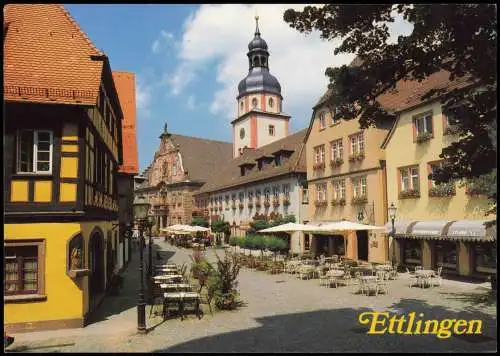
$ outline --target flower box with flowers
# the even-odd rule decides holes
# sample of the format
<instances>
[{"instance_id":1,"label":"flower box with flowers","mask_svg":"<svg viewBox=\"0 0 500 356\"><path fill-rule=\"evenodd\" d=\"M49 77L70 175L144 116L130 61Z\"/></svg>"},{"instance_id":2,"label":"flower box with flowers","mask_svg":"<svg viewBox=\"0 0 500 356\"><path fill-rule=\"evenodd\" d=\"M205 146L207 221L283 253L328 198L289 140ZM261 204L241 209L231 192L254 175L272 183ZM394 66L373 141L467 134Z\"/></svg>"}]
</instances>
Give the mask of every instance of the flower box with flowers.
<instances>
[{"instance_id":1,"label":"flower box with flowers","mask_svg":"<svg viewBox=\"0 0 500 356\"><path fill-rule=\"evenodd\" d=\"M337 167L343 164L344 162L342 158L336 158L330 161L330 166L333 167Z\"/></svg>"},{"instance_id":2,"label":"flower box with flowers","mask_svg":"<svg viewBox=\"0 0 500 356\"><path fill-rule=\"evenodd\" d=\"M241 210L244 208L244 204L243 203L239 203L238 208L239 206L240 211Z\"/></svg>"},{"instance_id":3,"label":"flower box with flowers","mask_svg":"<svg viewBox=\"0 0 500 356\"><path fill-rule=\"evenodd\" d=\"M351 154L349 157L349 162L351 162L362 161L365 157L364 153L357 153L355 154Z\"/></svg>"},{"instance_id":4,"label":"flower box with flowers","mask_svg":"<svg viewBox=\"0 0 500 356\"><path fill-rule=\"evenodd\" d=\"M234 211L236 208L236 204L233 203L231 206L231 207Z\"/></svg>"},{"instance_id":5,"label":"flower box with flowers","mask_svg":"<svg viewBox=\"0 0 500 356\"><path fill-rule=\"evenodd\" d=\"M280 204L279 200L278 199L274 199L272 203L274 207L278 207Z\"/></svg>"},{"instance_id":6,"label":"flower box with flowers","mask_svg":"<svg viewBox=\"0 0 500 356\"><path fill-rule=\"evenodd\" d=\"M264 207L270 207L270 202L269 201L265 201L264 203Z\"/></svg>"},{"instance_id":7,"label":"flower box with flowers","mask_svg":"<svg viewBox=\"0 0 500 356\"><path fill-rule=\"evenodd\" d=\"M283 201L283 205L285 206L289 206L291 204L289 199L288 198L284 198Z\"/></svg>"},{"instance_id":8,"label":"flower box with flowers","mask_svg":"<svg viewBox=\"0 0 500 356\"><path fill-rule=\"evenodd\" d=\"M355 205L364 204L368 202L367 197L365 196L356 196L358 197L353 197L351 201L351 204Z\"/></svg>"},{"instance_id":9,"label":"flower box with flowers","mask_svg":"<svg viewBox=\"0 0 500 356\"><path fill-rule=\"evenodd\" d=\"M318 207L326 207L327 205L327 201L325 200L316 200L315 202L315 206Z\"/></svg>"},{"instance_id":10,"label":"flower box with flowers","mask_svg":"<svg viewBox=\"0 0 500 356\"><path fill-rule=\"evenodd\" d=\"M323 162L319 162L321 163L316 163L313 165L313 169L317 170L318 169L324 169L325 167L325 163Z\"/></svg>"},{"instance_id":11,"label":"flower box with flowers","mask_svg":"<svg viewBox=\"0 0 500 356\"><path fill-rule=\"evenodd\" d=\"M422 132L418 134L416 138L416 142L420 144L428 141L432 138L432 134L429 132Z\"/></svg>"},{"instance_id":12,"label":"flower box with flowers","mask_svg":"<svg viewBox=\"0 0 500 356\"><path fill-rule=\"evenodd\" d=\"M419 198L420 196L420 192L417 190L406 190L408 191L403 191L399 192L399 199L406 199Z\"/></svg>"},{"instance_id":13,"label":"flower box with flowers","mask_svg":"<svg viewBox=\"0 0 500 356\"><path fill-rule=\"evenodd\" d=\"M253 208L253 203L251 202L248 203L248 208Z\"/></svg>"},{"instance_id":14,"label":"flower box with flowers","mask_svg":"<svg viewBox=\"0 0 500 356\"><path fill-rule=\"evenodd\" d=\"M339 198L341 199L333 199L331 202L333 207L334 206L343 206L347 203L346 202L344 198Z\"/></svg>"},{"instance_id":15,"label":"flower box with flowers","mask_svg":"<svg viewBox=\"0 0 500 356\"><path fill-rule=\"evenodd\" d=\"M439 184L429 189L429 197L450 197L455 195L456 193L454 184Z\"/></svg>"},{"instance_id":16,"label":"flower box with flowers","mask_svg":"<svg viewBox=\"0 0 500 356\"><path fill-rule=\"evenodd\" d=\"M258 208L262 207L261 206L261 202L259 201L258 201L255 203L255 207Z\"/></svg>"}]
</instances>

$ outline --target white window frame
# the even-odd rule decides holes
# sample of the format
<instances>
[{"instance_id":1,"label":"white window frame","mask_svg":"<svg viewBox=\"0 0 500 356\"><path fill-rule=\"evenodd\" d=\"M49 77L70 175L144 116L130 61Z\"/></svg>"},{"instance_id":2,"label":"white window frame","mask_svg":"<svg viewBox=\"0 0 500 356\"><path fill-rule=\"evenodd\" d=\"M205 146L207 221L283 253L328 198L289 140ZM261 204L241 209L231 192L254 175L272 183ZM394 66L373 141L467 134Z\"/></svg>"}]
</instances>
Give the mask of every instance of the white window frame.
<instances>
[{"instance_id":1,"label":"white window frame","mask_svg":"<svg viewBox=\"0 0 500 356\"><path fill-rule=\"evenodd\" d=\"M317 201L322 202L326 201L326 183L319 183L315 185L316 187L316 195Z\"/></svg>"},{"instance_id":2,"label":"white window frame","mask_svg":"<svg viewBox=\"0 0 500 356\"><path fill-rule=\"evenodd\" d=\"M416 190L420 191L420 173L419 166L409 166L411 167L407 167L399 168L399 169L401 192L407 192L411 190L415 190L415 187L413 183L413 178L417 176L418 182L418 186ZM403 172L406 173L406 178L408 183L406 188L403 176ZM415 169L416 169L417 175L413 174Z\"/></svg>"},{"instance_id":3,"label":"white window frame","mask_svg":"<svg viewBox=\"0 0 500 356\"><path fill-rule=\"evenodd\" d=\"M364 154L364 137L363 132L350 136L351 150L351 154L355 155L358 154Z\"/></svg>"},{"instance_id":4,"label":"white window frame","mask_svg":"<svg viewBox=\"0 0 500 356\"><path fill-rule=\"evenodd\" d=\"M336 200L341 199L345 199L346 197L346 184L345 179L341 179L339 180L334 180L333 183L333 191L334 199Z\"/></svg>"},{"instance_id":5,"label":"white window frame","mask_svg":"<svg viewBox=\"0 0 500 356\"><path fill-rule=\"evenodd\" d=\"M52 174L53 164L53 130L24 129L26 130L17 130L17 145L16 164L16 168L17 173L23 174L27 173L34 174ZM33 169L31 172L27 172L21 171L20 162L20 154L21 134L23 131L32 132L33 134L33 142L32 161ZM49 171L39 171L37 167L38 159L37 155L38 149L38 133L49 133L50 137L49 156Z\"/></svg>"},{"instance_id":6,"label":"white window frame","mask_svg":"<svg viewBox=\"0 0 500 356\"><path fill-rule=\"evenodd\" d=\"M315 163L323 163L325 158L325 150L324 145L319 145L321 146L317 146L314 148L315 152Z\"/></svg>"},{"instance_id":7,"label":"white window frame","mask_svg":"<svg viewBox=\"0 0 500 356\"><path fill-rule=\"evenodd\" d=\"M338 158L342 159L343 157L343 144L342 139L336 139L338 140L331 141L331 157L332 161Z\"/></svg>"},{"instance_id":8,"label":"white window frame","mask_svg":"<svg viewBox=\"0 0 500 356\"><path fill-rule=\"evenodd\" d=\"M280 190L279 186L274 186L273 189L273 198L278 199L279 197Z\"/></svg>"},{"instance_id":9,"label":"white window frame","mask_svg":"<svg viewBox=\"0 0 500 356\"><path fill-rule=\"evenodd\" d=\"M332 113L332 125L334 125L340 123L340 118L338 116L338 112L339 112L338 108L335 108Z\"/></svg>"},{"instance_id":10,"label":"white window frame","mask_svg":"<svg viewBox=\"0 0 500 356\"><path fill-rule=\"evenodd\" d=\"M268 187L264 189L264 193L265 201L270 201L270 199L271 189Z\"/></svg>"},{"instance_id":11,"label":"white window frame","mask_svg":"<svg viewBox=\"0 0 500 356\"><path fill-rule=\"evenodd\" d=\"M367 195L367 177L365 176L361 176L352 179L353 187L353 196L354 198L359 197L366 197Z\"/></svg>"},{"instance_id":12,"label":"white window frame","mask_svg":"<svg viewBox=\"0 0 500 356\"><path fill-rule=\"evenodd\" d=\"M432 120L433 118L432 111L428 111L419 115L415 118L415 124L416 134L419 135L419 134L427 132L428 133L433 134L433 125ZM430 118L430 127L431 128L427 127L427 122L426 118ZM423 129L423 131L419 131L419 122L422 122L421 126Z\"/></svg>"}]
</instances>

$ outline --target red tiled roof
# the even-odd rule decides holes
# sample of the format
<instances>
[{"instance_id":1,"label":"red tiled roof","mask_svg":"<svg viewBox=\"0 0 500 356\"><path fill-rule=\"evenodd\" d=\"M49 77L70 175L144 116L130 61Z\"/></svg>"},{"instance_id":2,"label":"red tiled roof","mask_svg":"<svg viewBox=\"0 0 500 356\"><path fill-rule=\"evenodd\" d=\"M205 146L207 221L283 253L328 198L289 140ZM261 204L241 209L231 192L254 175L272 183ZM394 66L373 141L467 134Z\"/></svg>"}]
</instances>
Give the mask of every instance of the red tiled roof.
<instances>
[{"instance_id":1,"label":"red tiled roof","mask_svg":"<svg viewBox=\"0 0 500 356\"><path fill-rule=\"evenodd\" d=\"M124 117L122 121L122 135L123 157L123 164L119 167L119 171L125 173L138 174L138 155L136 131L136 112L135 89L135 73L126 72L112 71L113 78Z\"/></svg>"},{"instance_id":2,"label":"red tiled roof","mask_svg":"<svg viewBox=\"0 0 500 356\"><path fill-rule=\"evenodd\" d=\"M451 82L449 78L450 72L442 70L427 77L419 83L417 80L402 80L398 81L395 88L377 97L377 100L384 110L391 112L399 112L411 108L424 102L422 96L431 90L445 90L445 92L449 92L455 89L460 89L473 84L469 77L464 77L456 78ZM436 99L439 95L434 95L427 100Z\"/></svg>"},{"instance_id":3,"label":"red tiled roof","mask_svg":"<svg viewBox=\"0 0 500 356\"><path fill-rule=\"evenodd\" d=\"M4 40L4 100L39 102L79 103L92 105L96 103L103 67L103 52L96 48L61 4L9 4L4 7L4 20L8 25L8 30Z\"/></svg>"}]
</instances>

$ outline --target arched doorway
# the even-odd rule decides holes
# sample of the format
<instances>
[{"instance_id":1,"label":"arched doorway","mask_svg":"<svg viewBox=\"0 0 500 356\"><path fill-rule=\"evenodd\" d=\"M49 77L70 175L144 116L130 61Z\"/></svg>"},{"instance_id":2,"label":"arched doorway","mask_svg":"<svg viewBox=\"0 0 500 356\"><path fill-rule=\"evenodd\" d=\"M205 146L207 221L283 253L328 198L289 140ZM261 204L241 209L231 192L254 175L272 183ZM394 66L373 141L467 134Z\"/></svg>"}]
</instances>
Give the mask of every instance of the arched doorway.
<instances>
[{"instance_id":1,"label":"arched doorway","mask_svg":"<svg viewBox=\"0 0 500 356\"><path fill-rule=\"evenodd\" d=\"M101 231L96 228L91 234L89 242L89 289L89 312L92 312L96 308L100 298L104 291L104 250L104 237Z\"/></svg>"}]
</instances>

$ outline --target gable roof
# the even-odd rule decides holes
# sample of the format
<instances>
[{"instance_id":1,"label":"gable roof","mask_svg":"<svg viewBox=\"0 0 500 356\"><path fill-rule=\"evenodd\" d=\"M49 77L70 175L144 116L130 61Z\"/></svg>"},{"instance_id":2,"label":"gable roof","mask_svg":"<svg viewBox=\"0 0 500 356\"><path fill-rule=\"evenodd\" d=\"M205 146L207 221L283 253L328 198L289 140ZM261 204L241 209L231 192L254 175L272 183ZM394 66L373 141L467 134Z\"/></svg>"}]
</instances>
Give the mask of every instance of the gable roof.
<instances>
[{"instance_id":1,"label":"gable roof","mask_svg":"<svg viewBox=\"0 0 500 356\"><path fill-rule=\"evenodd\" d=\"M200 190L198 194L210 192L229 188L252 182L263 180L294 172L301 173L306 173L306 159L303 142L307 129L304 129L296 133L282 139L256 149L250 149L244 150L242 155L229 161L224 168L216 172L211 181L207 182ZM262 170L251 170L248 174L241 176L240 166L248 163L255 163L257 159L266 156L272 156L272 153L279 151L281 149L288 150L293 152L289 158L280 166L270 165L265 166Z\"/></svg>"},{"instance_id":2,"label":"gable roof","mask_svg":"<svg viewBox=\"0 0 500 356\"><path fill-rule=\"evenodd\" d=\"M103 68L103 62L106 58L103 52L98 50L61 4L9 4L4 7L4 21L10 25L4 40L4 100L52 103L72 103L94 105L97 99Z\"/></svg>"},{"instance_id":3,"label":"gable roof","mask_svg":"<svg viewBox=\"0 0 500 356\"><path fill-rule=\"evenodd\" d=\"M113 71L112 74L113 79L123 114L123 119L121 123L122 127L122 137L123 163L119 168L119 172L134 174L138 174L138 155L136 129L136 111L135 88L135 74L129 72Z\"/></svg>"},{"instance_id":4,"label":"gable roof","mask_svg":"<svg viewBox=\"0 0 500 356\"><path fill-rule=\"evenodd\" d=\"M189 180L194 181L206 182L212 178L212 176L218 173L228 161L232 159L232 143L175 134L169 134L173 144L178 148L182 158L182 165L187 174Z\"/></svg>"}]
</instances>

